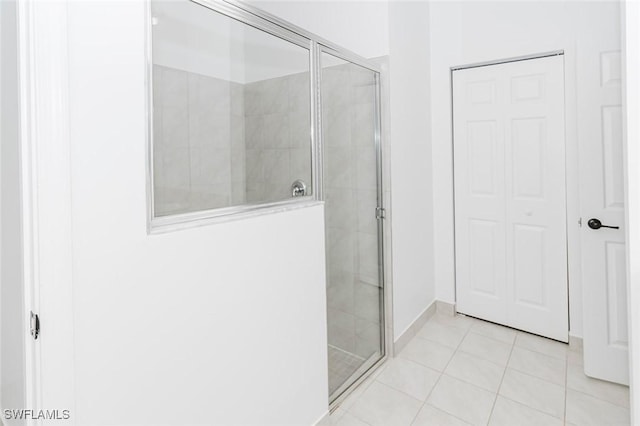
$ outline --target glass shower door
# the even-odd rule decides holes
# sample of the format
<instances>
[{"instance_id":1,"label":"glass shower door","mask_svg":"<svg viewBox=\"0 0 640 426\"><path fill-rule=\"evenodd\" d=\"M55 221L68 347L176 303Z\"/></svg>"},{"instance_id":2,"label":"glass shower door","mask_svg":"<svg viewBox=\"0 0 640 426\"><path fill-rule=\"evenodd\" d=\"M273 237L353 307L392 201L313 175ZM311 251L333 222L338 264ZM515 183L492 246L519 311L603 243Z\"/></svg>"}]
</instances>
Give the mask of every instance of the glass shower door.
<instances>
[{"instance_id":1,"label":"glass shower door","mask_svg":"<svg viewBox=\"0 0 640 426\"><path fill-rule=\"evenodd\" d=\"M321 53L321 65L322 132L324 163L323 172L325 207L327 260L329 390L330 400L334 400L384 356L383 290L381 245L382 225L378 217L381 203L379 107L378 109L379 74L369 69L341 59L328 53Z\"/></svg>"}]
</instances>

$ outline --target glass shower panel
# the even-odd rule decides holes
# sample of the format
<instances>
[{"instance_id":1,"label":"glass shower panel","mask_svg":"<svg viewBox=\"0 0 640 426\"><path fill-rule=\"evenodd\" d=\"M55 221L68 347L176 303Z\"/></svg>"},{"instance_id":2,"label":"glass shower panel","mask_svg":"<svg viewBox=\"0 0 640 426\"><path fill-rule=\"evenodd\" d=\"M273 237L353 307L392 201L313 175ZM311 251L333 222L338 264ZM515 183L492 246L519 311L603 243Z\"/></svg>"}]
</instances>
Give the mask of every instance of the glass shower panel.
<instances>
[{"instance_id":1,"label":"glass shower panel","mask_svg":"<svg viewBox=\"0 0 640 426\"><path fill-rule=\"evenodd\" d=\"M330 397L334 399L383 356L383 291L380 273L379 240L380 236L376 210L379 205L379 154L377 94L378 90L378 76L375 72L323 52L322 57L322 122L324 153L324 187L326 216L328 317L329 387Z\"/></svg>"},{"instance_id":2,"label":"glass shower panel","mask_svg":"<svg viewBox=\"0 0 640 426\"><path fill-rule=\"evenodd\" d=\"M301 46L231 18L192 1L178 0L152 2L153 172L154 213L156 217L227 208L280 202L296 197L312 195L311 146L310 52L308 47Z\"/></svg>"}]
</instances>

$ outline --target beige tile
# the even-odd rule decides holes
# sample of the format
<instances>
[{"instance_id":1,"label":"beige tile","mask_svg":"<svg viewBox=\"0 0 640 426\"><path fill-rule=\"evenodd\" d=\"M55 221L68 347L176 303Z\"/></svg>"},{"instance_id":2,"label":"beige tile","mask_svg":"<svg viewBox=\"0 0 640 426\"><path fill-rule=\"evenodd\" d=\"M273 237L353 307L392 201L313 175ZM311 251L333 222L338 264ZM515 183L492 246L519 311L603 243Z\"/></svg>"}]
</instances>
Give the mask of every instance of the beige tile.
<instances>
[{"instance_id":1,"label":"beige tile","mask_svg":"<svg viewBox=\"0 0 640 426\"><path fill-rule=\"evenodd\" d=\"M377 189L376 161L377 161L372 137L370 144L370 147L364 148L356 148L355 155L357 164L356 169L356 183L358 189Z\"/></svg>"},{"instance_id":2,"label":"beige tile","mask_svg":"<svg viewBox=\"0 0 640 426\"><path fill-rule=\"evenodd\" d=\"M563 343L524 332L518 332L515 342L515 346L541 353L560 359L566 359L566 355L569 350L568 344Z\"/></svg>"},{"instance_id":3,"label":"beige tile","mask_svg":"<svg viewBox=\"0 0 640 426\"><path fill-rule=\"evenodd\" d=\"M437 321L433 321L430 320L418 331L417 335L422 338L430 340L452 348L457 348L462 341L467 332L466 329L443 324Z\"/></svg>"},{"instance_id":4,"label":"beige tile","mask_svg":"<svg viewBox=\"0 0 640 426\"><path fill-rule=\"evenodd\" d=\"M303 180L307 185L311 185L311 151L307 148L296 149L290 149L290 177L292 181L299 179Z\"/></svg>"},{"instance_id":5,"label":"beige tile","mask_svg":"<svg viewBox=\"0 0 640 426\"><path fill-rule=\"evenodd\" d=\"M497 392L501 382L505 367L491 362L473 355L462 352L456 352L445 370L445 374L475 385L492 392Z\"/></svg>"},{"instance_id":6,"label":"beige tile","mask_svg":"<svg viewBox=\"0 0 640 426\"><path fill-rule=\"evenodd\" d=\"M324 172L327 186L341 188L352 188L356 178L356 174L354 157L354 151L349 147L331 147L327 146L325 150L324 157L325 163Z\"/></svg>"},{"instance_id":7,"label":"beige tile","mask_svg":"<svg viewBox=\"0 0 640 426\"><path fill-rule=\"evenodd\" d=\"M473 324L470 331L479 334L501 341L508 344L513 344L517 333L516 330L506 327L489 322L483 321L478 321Z\"/></svg>"},{"instance_id":8,"label":"beige tile","mask_svg":"<svg viewBox=\"0 0 640 426\"><path fill-rule=\"evenodd\" d=\"M459 350L501 365L506 365L508 361L512 346L509 344L484 336L474 333L468 333L459 347Z\"/></svg>"},{"instance_id":9,"label":"beige tile","mask_svg":"<svg viewBox=\"0 0 640 426\"><path fill-rule=\"evenodd\" d=\"M422 401L426 400L427 397L439 379L440 373L416 363L402 358L395 358L389 362L384 371L377 377L377 381L382 383Z\"/></svg>"},{"instance_id":10,"label":"beige tile","mask_svg":"<svg viewBox=\"0 0 640 426\"><path fill-rule=\"evenodd\" d=\"M519 403L498 395L489 423L492 426L511 426L515 425L522 426L563 426L563 421L559 419Z\"/></svg>"},{"instance_id":11,"label":"beige tile","mask_svg":"<svg viewBox=\"0 0 640 426\"><path fill-rule=\"evenodd\" d=\"M162 121L162 139L165 147L174 148L185 148L189 147L189 121L188 110L185 108L171 107L164 107L162 111L163 120Z\"/></svg>"},{"instance_id":12,"label":"beige tile","mask_svg":"<svg viewBox=\"0 0 640 426\"><path fill-rule=\"evenodd\" d=\"M582 365L574 364L569 364L567 375L567 388L575 390L592 396L622 407L629 408L629 387L588 377L584 373Z\"/></svg>"},{"instance_id":13,"label":"beige tile","mask_svg":"<svg viewBox=\"0 0 640 426\"><path fill-rule=\"evenodd\" d=\"M381 294L379 285L374 285L358 280L354 285L354 299L355 297L354 310L356 316L374 322L380 322L380 300ZM357 242L353 244L357 246Z\"/></svg>"},{"instance_id":14,"label":"beige tile","mask_svg":"<svg viewBox=\"0 0 640 426\"><path fill-rule=\"evenodd\" d=\"M402 425L409 425L419 411L422 404L420 401L392 388L377 382L373 382L362 395L348 411L357 418L373 426Z\"/></svg>"},{"instance_id":15,"label":"beige tile","mask_svg":"<svg viewBox=\"0 0 640 426\"><path fill-rule=\"evenodd\" d=\"M373 322L359 318L356 319L356 354L366 359L381 351L382 344L380 332L380 322Z\"/></svg>"},{"instance_id":16,"label":"beige tile","mask_svg":"<svg viewBox=\"0 0 640 426\"><path fill-rule=\"evenodd\" d=\"M367 389L374 381L369 377L361 383L340 403L339 408L347 412L359 399L364 393Z\"/></svg>"},{"instance_id":17,"label":"beige tile","mask_svg":"<svg viewBox=\"0 0 640 426\"><path fill-rule=\"evenodd\" d=\"M514 346L508 365L509 367L553 383L564 386L566 373L566 362L560 359Z\"/></svg>"},{"instance_id":18,"label":"beige tile","mask_svg":"<svg viewBox=\"0 0 640 426\"><path fill-rule=\"evenodd\" d=\"M399 355L401 357L418 363L438 371L444 371L455 350L437 343L420 338L415 338L409 342Z\"/></svg>"},{"instance_id":19,"label":"beige tile","mask_svg":"<svg viewBox=\"0 0 640 426\"><path fill-rule=\"evenodd\" d=\"M349 104L351 100L352 88L350 84L349 70L342 67L331 67L322 69L322 91L323 103L330 107L341 106Z\"/></svg>"},{"instance_id":20,"label":"beige tile","mask_svg":"<svg viewBox=\"0 0 640 426\"><path fill-rule=\"evenodd\" d=\"M290 159L288 150L284 149L266 149L262 151L262 158L264 165L264 178L267 183L281 184L288 189L289 181L289 163Z\"/></svg>"},{"instance_id":21,"label":"beige tile","mask_svg":"<svg viewBox=\"0 0 640 426\"><path fill-rule=\"evenodd\" d=\"M567 389L567 409L566 420L577 425L605 425L609 426L618 425L628 425L630 421L629 410L571 389Z\"/></svg>"},{"instance_id":22,"label":"beige tile","mask_svg":"<svg viewBox=\"0 0 640 426\"><path fill-rule=\"evenodd\" d=\"M289 120L290 142L292 148L302 148L310 150L311 134L311 125L309 113L289 113Z\"/></svg>"},{"instance_id":23,"label":"beige tile","mask_svg":"<svg viewBox=\"0 0 640 426\"><path fill-rule=\"evenodd\" d=\"M289 82L289 108L291 112L304 112L308 113L310 101L310 79L308 71L288 76Z\"/></svg>"},{"instance_id":24,"label":"beige tile","mask_svg":"<svg viewBox=\"0 0 640 426\"><path fill-rule=\"evenodd\" d=\"M567 360L569 364L573 364L582 366L584 365L583 356L582 352L580 352L569 350L567 353Z\"/></svg>"},{"instance_id":25,"label":"beige tile","mask_svg":"<svg viewBox=\"0 0 640 426\"><path fill-rule=\"evenodd\" d=\"M265 115L262 129L263 133L262 138L265 148L290 148L289 114L285 113L280 113L278 114L273 114Z\"/></svg>"},{"instance_id":26,"label":"beige tile","mask_svg":"<svg viewBox=\"0 0 640 426\"><path fill-rule=\"evenodd\" d=\"M336 420L340 418L345 414L347 413L347 411L341 407L338 407L334 412L330 414L330 418L332 419L336 419Z\"/></svg>"},{"instance_id":27,"label":"beige tile","mask_svg":"<svg viewBox=\"0 0 640 426\"><path fill-rule=\"evenodd\" d=\"M451 415L428 404L425 404L420 411L410 426L464 426L469 424Z\"/></svg>"},{"instance_id":28,"label":"beige tile","mask_svg":"<svg viewBox=\"0 0 640 426\"><path fill-rule=\"evenodd\" d=\"M370 104L352 105L352 143L361 147L368 147L373 146L375 123L375 111L373 103Z\"/></svg>"},{"instance_id":29,"label":"beige tile","mask_svg":"<svg viewBox=\"0 0 640 426\"><path fill-rule=\"evenodd\" d=\"M289 79L285 77L280 77L267 80L260 81L261 89L261 103L262 111L266 114L283 113L288 112L289 106L289 89L288 87Z\"/></svg>"},{"instance_id":30,"label":"beige tile","mask_svg":"<svg viewBox=\"0 0 640 426\"><path fill-rule=\"evenodd\" d=\"M352 415L347 412L335 420L331 419L330 426L368 426L368 423L364 422Z\"/></svg>"},{"instance_id":31,"label":"beige tile","mask_svg":"<svg viewBox=\"0 0 640 426\"><path fill-rule=\"evenodd\" d=\"M351 116L349 113L349 108L346 106L338 106L334 107L324 108L323 113L323 139L326 147L347 147L351 145Z\"/></svg>"},{"instance_id":32,"label":"beige tile","mask_svg":"<svg viewBox=\"0 0 640 426\"><path fill-rule=\"evenodd\" d=\"M498 394L517 402L518 402L561 419L564 419L564 405L565 391L564 387L554 384L509 368L508 367Z\"/></svg>"},{"instance_id":33,"label":"beige tile","mask_svg":"<svg viewBox=\"0 0 640 426\"><path fill-rule=\"evenodd\" d=\"M495 394L460 380L443 375L427 400L429 404L452 415L456 416L472 424L484 424L488 421L495 398Z\"/></svg>"},{"instance_id":34,"label":"beige tile","mask_svg":"<svg viewBox=\"0 0 640 426\"><path fill-rule=\"evenodd\" d=\"M187 108L188 98L188 74L187 72L171 68L162 67L163 70L162 85L160 90L162 99L162 104L165 106L174 106L183 108Z\"/></svg>"},{"instance_id":35,"label":"beige tile","mask_svg":"<svg viewBox=\"0 0 640 426\"><path fill-rule=\"evenodd\" d=\"M263 132L264 116L250 116L245 118L245 144L247 149L263 149L264 130Z\"/></svg>"}]
</instances>

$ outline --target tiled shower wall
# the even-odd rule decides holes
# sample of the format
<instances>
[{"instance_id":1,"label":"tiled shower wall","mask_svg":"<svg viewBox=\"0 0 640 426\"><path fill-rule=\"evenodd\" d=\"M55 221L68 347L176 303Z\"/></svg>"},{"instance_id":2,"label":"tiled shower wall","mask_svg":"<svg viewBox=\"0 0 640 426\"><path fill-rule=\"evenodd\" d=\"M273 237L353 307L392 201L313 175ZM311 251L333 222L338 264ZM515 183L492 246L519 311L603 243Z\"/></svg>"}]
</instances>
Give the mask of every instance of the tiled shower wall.
<instances>
[{"instance_id":1,"label":"tiled shower wall","mask_svg":"<svg viewBox=\"0 0 640 426\"><path fill-rule=\"evenodd\" d=\"M153 71L154 85L154 186L156 215L163 215L210 209L243 203L246 198L244 118L244 85L180 70L154 65Z\"/></svg>"},{"instance_id":2,"label":"tiled shower wall","mask_svg":"<svg viewBox=\"0 0 640 426\"><path fill-rule=\"evenodd\" d=\"M311 188L310 105L309 73L301 73L282 77L245 84L245 121L247 176L247 202L256 203L268 200L281 200L291 197L291 183L300 178Z\"/></svg>"},{"instance_id":3,"label":"tiled shower wall","mask_svg":"<svg viewBox=\"0 0 640 426\"><path fill-rule=\"evenodd\" d=\"M326 238L327 244L329 344L366 359L380 349L381 289L379 285L377 221L375 215L377 203L376 154L374 141L375 117L375 82L373 73L355 65L346 64L323 69L323 124L325 155Z\"/></svg>"},{"instance_id":4,"label":"tiled shower wall","mask_svg":"<svg viewBox=\"0 0 640 426\"><path fill-rule=\"evenodd\" d=\"M163 215L204 210L248 203L283 200L291 197L291 183L298 178L311 185L310 115L309 106L309 73L302 73L251 83L245 85L175 69L154 65L154 183L156 215Z\"/></svg>"}]
</instances>

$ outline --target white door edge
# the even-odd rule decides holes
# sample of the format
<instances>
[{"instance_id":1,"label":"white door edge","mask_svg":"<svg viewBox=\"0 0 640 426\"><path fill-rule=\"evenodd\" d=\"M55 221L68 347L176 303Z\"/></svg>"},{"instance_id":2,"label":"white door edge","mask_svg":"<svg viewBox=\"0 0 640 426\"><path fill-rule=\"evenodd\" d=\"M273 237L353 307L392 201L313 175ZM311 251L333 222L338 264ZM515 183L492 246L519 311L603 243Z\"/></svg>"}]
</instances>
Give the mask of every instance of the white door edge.
<instances>
[{"instance_id":1,"label":"white door edge","mask_svg":"<svg viewBox=\"0 0 640 426\"><path fill-rule=\"evenodd\" d=\"M640 74L640 59L637 52L640 51L640 31L637 24L640 19L640 2L624 2L622 6L623 44L623 112L623 122L626 154L625 169L626 195L625 215L627 246L627 259L637 259L640 254L640 224L631 222L630 218L640 216L640 126L636 118L640 113L640 85L636 76ZM638 353L638 341L640 341L640 312L632 307L640 306L640 262L627 262L627 279L629 323L629 344L630 420L630 424L637 424L640 420L640 365L637 361Z\"/></svg>"},{"instance_id":2,"label":"white door edge","mask_svg":"<svg viewBox=\"0 0 640 426\"><path fill-rule=\"evenodd\" d=\"M25 324L29 325L29 317L32 310L39 315L41 322L41 334L35 341L26 329L27 408L36 410L45 409L70 410L71 424L75 424L74 415L73 331L72 286L71 193L69 143L67 22L67 2L36 2L18 1L20 105L21 128L20 133L23 202L24 254ZM30 424L40 424L40 420L30 420Z\"/></svg>"}]
</instances>

